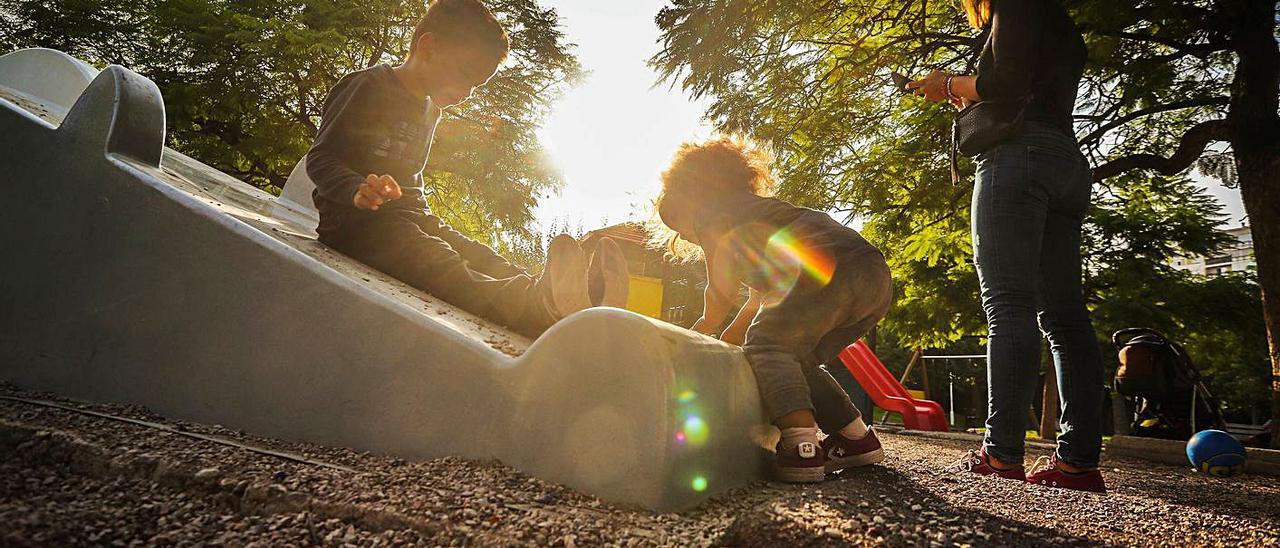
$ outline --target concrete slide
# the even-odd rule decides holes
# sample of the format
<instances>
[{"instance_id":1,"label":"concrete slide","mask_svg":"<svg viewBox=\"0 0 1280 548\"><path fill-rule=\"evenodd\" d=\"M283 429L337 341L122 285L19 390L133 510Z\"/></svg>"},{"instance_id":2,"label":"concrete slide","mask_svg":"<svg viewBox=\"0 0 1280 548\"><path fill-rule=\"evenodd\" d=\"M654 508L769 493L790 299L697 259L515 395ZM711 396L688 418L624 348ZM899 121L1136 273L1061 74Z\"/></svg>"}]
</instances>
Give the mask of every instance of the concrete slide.
<instances>
[{"instance_id":1,"label":"concrete slide","mask_svg":"<svg viewBox=\"0 0 1280 548\"><path fill-rule=\"evenodd\" d=\"M0 379L77 398L140 404L173 418L218 424L270 436L417 458L451 455L498 459L533 475L611 500L662 510L688 508L709 496L760 477L775 432L764 424L754 379L741 351L715 340L623 310L600 308L578 312L532 342L395 281L317 243L306 199L279 200L166 147L163 98L154 83L120 66L97 70L59 52L34 48L0 56L0 285Z\"/></svg>"},{"instance_id":2,"label":"concrete slide","mask_svg":"<svg viewBox=\"0 0 1280 548\"><path fill-rule=\"evenodd\" d=\"M875 405L888 411L899 413L907 429L914 430L946 432L949 428L944 411L938 403L928 400L917 400L891 374L870 348L861 340L841 351L840 359L871 399Z\"/></svg>"}]
</instances>

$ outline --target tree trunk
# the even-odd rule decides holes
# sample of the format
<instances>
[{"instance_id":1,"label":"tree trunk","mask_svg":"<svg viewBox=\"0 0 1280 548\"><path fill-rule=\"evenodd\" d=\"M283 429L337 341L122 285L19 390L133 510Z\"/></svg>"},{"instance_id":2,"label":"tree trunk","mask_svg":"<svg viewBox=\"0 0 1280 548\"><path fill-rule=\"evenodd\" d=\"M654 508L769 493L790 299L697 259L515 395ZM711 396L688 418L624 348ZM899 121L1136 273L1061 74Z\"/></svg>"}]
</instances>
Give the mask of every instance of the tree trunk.
<instances>
[{"instance_id":1,"label":"tree trunk","mask_svg":"<svg viewBox=\"0 0 1280 548\"><path fill-rule=\"evenodd\" d=\"M1237 152L1242 196L1249 219L1258 267L1258 277L1262 290L1264 313L1269 345L1272 374L1270 381L1273 415L1272 448L1280 448L1280 436L1275 432L1280 424L1280 158L1280 148L1271 153L1271 158L1255 158Z\"/></svg>"},{"instance_id":2,"label":"tree trunk","mask_svg":"<svg viewBox=\"0 0 1280 548\"><path fill-rule=\"evenodd\" d=\"M1228 119L1242 197L1252 233L1270 351L1273 419L1271 445L1280 449L1280 118L1277 114L1280 98L1280 54L1275 39L1275 0L1223 0L1220 4L1231 25L1231 44L1239 60L1232 85Z\"/></svg>"}]
</instances>

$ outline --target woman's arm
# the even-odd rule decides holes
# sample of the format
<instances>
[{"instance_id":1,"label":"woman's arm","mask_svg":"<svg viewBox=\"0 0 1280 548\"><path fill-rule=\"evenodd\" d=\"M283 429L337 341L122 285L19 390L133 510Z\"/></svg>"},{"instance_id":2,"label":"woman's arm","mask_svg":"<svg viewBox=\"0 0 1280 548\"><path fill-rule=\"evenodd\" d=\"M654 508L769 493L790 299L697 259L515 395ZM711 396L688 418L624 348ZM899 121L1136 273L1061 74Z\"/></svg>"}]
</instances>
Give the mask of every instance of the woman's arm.
<instances>
[{"instance_id":1,"label":"woman's arm","mask_svg":"<svg viewBox=\"0 0 1280 548\"><path fill-rule=\"evenodd\" d=\"M724 342L740 346L744 345L746 331L757 314L763 301L762 295L754 289L751 289L747 300L731 323L719 337Z\"/></svg>"},{"instance_id":2,"label":"woman's arm","mask_svg":"<svg viewBox=\"0 0 1280 548\"><path fill-rule=\"evenodd\" d=\"M978 102L982 100L976 89L976 77L957 75L935 70L922 80L911 82L907 84L908 89L914 90L916 94L924 97L927 101L934 102L947 101L960 110L974 102ZM946 88L950 78L950 91Z\"/></svg>"},{"instance_id":3,"label":"woman's arm","mask_svg":"<svg viewBox=\"0 0 1280 548\"><path fill-rule=\"evenodd\" d=\"M1039 37L1043 31L1042 0L1001 0L994 3L991 24L991 50L993 62L978 73L973 83L975 93L988 100L1014 100L1025 96L1030 93L1039 51Z\"/></svg>"},{"instance_id":4,"label":"woman's arm","mask_svg":"<svg viewBox=\"0 0 1280 548\"><path fill-rule=\"evenodd\" d=\"M933 71L924 79L909 83L907 87L931 102L947 101L960 109L970 103L985 100L1007 100L1023 97L1030 92L1038 48L1037 40L1041 30L1042 8L1038 0L1001 0L992 12L991 31L991 50L993 62L976 76L950 74L942 71Z\"/></svg>"}]
</instances>

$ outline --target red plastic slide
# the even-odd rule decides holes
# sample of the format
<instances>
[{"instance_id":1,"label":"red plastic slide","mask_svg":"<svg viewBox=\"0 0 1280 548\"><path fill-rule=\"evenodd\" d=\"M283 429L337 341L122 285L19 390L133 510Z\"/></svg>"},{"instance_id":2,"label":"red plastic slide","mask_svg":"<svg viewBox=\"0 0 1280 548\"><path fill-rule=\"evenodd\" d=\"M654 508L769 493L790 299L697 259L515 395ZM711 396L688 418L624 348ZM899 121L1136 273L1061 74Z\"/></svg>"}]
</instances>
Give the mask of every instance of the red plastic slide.
<instances>
[{"instance_id":1,"label":"red plastic slide","mask_svg":"<svg viewBox=\"0 0 1280 548\"><path fill-rule=\"evenodd\" d=\"M938 403L928 400L917 400L891 375L883 364L861 339L841 352L840 359L871 398L875 405L883 409L901 414L906 429L944 432L949 429L943 409Z\"/></svg>"}]
</instances>

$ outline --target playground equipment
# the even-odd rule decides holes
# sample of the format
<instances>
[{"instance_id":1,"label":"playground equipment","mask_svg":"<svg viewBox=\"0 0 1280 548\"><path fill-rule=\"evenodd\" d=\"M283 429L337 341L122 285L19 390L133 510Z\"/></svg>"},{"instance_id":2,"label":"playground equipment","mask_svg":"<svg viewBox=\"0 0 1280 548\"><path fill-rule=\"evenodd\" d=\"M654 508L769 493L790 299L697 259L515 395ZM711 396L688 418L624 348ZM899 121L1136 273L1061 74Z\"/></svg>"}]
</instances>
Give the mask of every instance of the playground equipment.
<instances>
[{"instance_id":1,"label":"playground equipment","mask_svg":"<svg viewBox=\"0 0 1280 548\"><path fill-rule=\"evenodd\" d=\"M446 456L496 458L525 472L608 499L658 509L678 509L759 477L776 433L764 424L754 377L738 348L620 309L590 309L571 316L532 342L338 255L314 240L313 218L296 189L283 201L165 147L164 105L155 83L116 65L100 71L53 50L23 50L0 58L0 165L8 198L0 201L0 379L77 398L139 404L172 418L219 424L263 435L419 458Z\"/></svg>"},{"instance_id":2,"label":"playground equipment","mask_svg":"<svg viewBox=\"0 0 1280 548\"><path fill-rule=\"evenodd\" d=\"M1113 385L1117 393L1132 402L1134 409L1130 429L1134 435L1171 439L1183 439L1208 428L1226 428L1219 402L1209 390L1193 360L1182 346L1154 330L1147 328L1126 328L1113 333L1112 340L1117 350L1120 364L1116 372Z\"/></svg>"},{"instance_id":3,"label":"playground equipment","mask_svg":"<svg viewBox=\"0 0 1280 548\"><path fill-rule=\"evenodd\" d=\"M883 409L900 414L906 429L944 432L948 430L947 419L940 405L934 401L917 399L896 379L892 375L869 347L861 340L841 351L840 359L846 367L871 398L874 404Z\"/></svg>"}]
</instances>

